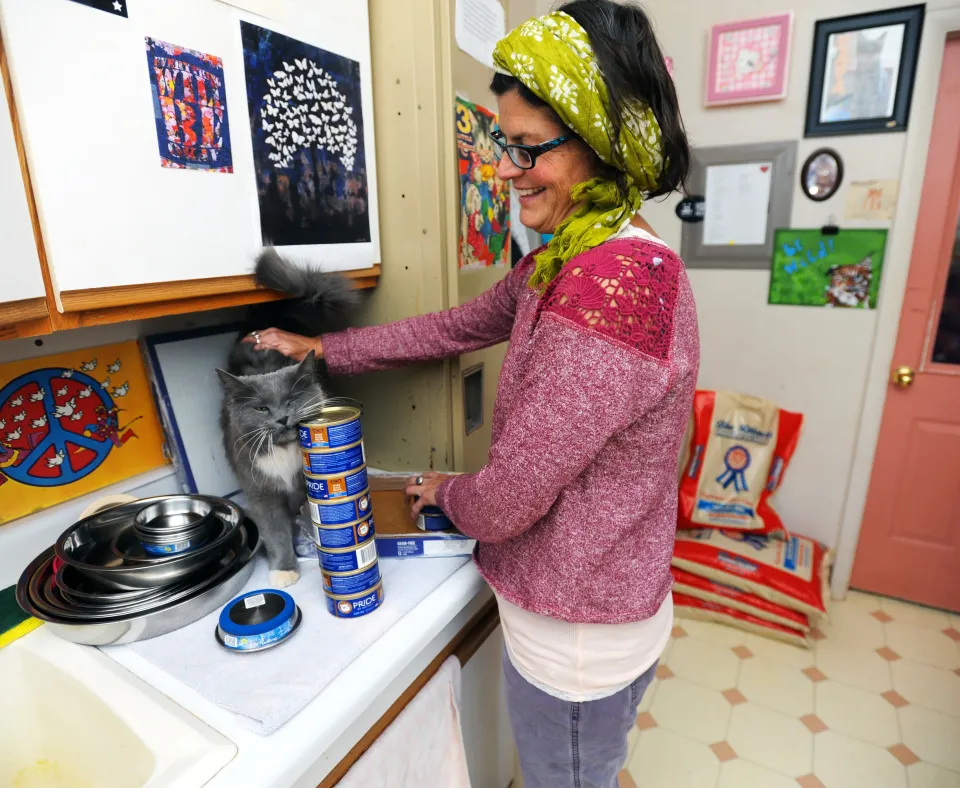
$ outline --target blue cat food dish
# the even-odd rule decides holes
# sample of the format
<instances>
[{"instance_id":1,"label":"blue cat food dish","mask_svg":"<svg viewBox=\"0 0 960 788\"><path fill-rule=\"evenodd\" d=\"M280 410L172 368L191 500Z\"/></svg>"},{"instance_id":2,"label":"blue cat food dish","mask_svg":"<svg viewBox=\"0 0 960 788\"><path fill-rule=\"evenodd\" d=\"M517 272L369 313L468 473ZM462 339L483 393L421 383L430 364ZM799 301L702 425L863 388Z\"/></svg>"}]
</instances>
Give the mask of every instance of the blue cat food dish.
<instances>
[{"instance_id":1,"label":"blue cat food dish","mask_svg":"<svg viewBox=\"0 0 960 788\"><path fill-rule=\"evenodd\" d=\"M333 449L354 444L362 439L362 433L359 408L339 406L322 409L317 418L299 425L300 446L305 449Z\"/></svg>"},{"instance_id":2,"label":"blue cat food dish","mask_svg":"<svg viewBox=\"0 0 960 788\"><path fill-rule=\"evenodd\" d=\"M308 497L308 506L313 523L323 526L345 525L366 518L371 512L371 503L368 489L358 495L348 498L328 500L314 500Z\"/></svg>"},{"instance_id":3,"label":"blue cat food dish","mask_svg":"<svg viewBox=\"0 0 960 788\"><path fill-rule=\"evenodd\" d=\"M376 562L370 566L362 570L351 572L331 572L321 569L322 580L325 593L337 596L348 596L356 594L362 594L371 590L381 581L380 563Z\"/></svg>"},{"instance_id":4,"label":"blue cat food dish","mask_svg":"<svg viewBox=\"0 0 960 788\"><path fill-rule=\"evenodd\" d=\"M343 596L336 596L325 593L328 611L337 618L356 618L367 614L377 609L382 603L384 595L382 581L375 588L362 594Z\"/></svg>"},{"instance_id":5,"label":"blue cat food dish","mask_svg":"<svg viewBox=\"0 0 960 788\"><path fill-rule=\"evenodd\" d=\"M237 652L254 652L275 646L287 639L298 628L302 618L301 612L290 595L282 591L265 589L246 593L232 600L221 612L215 634L217 641L226 649Z\"/></svg>"},{"instance_id":6,"label":"blue cat food dish","mask_svg":"<svg viewBox=\"0 0 960 788\"><path fill-rule=\"evenodd\" d=\"M340 526L322 526L312 522L311 527L313 540L318 547L326 549L336 549L354 547L361 545L373 538L375 532L373 516L369 514L365 519L352 523Z\"/></svg>"},{"instance_id":7,"label":"blue cat food dish","mask_svg":"<svg viewBox=\"0 0 960 788\"><path fill-rule=\"evenodd\" d=\"M440 508L435 506L424 506L419 515L417 521L417 526L420 530L427 531L444 531L454 528L453 524L450 520Z\"/></svg>"},{"instance_id":8,"label":"blue cat food dish","mask_svg":"<svg viewBox=\"0 0 960 788\"><path fill-rule=\"evenodd\" d=\"M207 536L198 538L186 539L172 543L157 543L144 540L141 542L144 552L148 555L162 557L182 554L198 548L207 542Z\"/></svg>"},{"instance_id":9,"label":"blue cat food dish","mask_svg":"<svg viewBox=\"0 0 960 788\"><path fill-rule=\"evenodd\" d=\"M378 558L376 542L372 540L361 546L337 549L321 548L318 551L319 562L322 569L329 572L350 572L365 569L375 563Z\"/></svg>"},{"instance_id":10,"label":"blue cat food dish","mask_svg":"<svg viewBox=\"0 0 960 788\"><path fill-rule=\"evenodd\" d=\"M353 496L368 488L368 478L366 464L358 469L345 473L326 475L315 475L304 472L308 497L317 500L328 500Z\"/></svg>"},{"instance_id":11,"label":"blue cat food dish","mask_svg":"<svg viewBox=\"0 0 960 788\"><path fill-rule=\"evenodd\" d=\"M366 463L363 441L361 440L349 446L333 449L302 449L304 473L323 476L346 473L361 468Z\"/></svg>"}]
</instances>

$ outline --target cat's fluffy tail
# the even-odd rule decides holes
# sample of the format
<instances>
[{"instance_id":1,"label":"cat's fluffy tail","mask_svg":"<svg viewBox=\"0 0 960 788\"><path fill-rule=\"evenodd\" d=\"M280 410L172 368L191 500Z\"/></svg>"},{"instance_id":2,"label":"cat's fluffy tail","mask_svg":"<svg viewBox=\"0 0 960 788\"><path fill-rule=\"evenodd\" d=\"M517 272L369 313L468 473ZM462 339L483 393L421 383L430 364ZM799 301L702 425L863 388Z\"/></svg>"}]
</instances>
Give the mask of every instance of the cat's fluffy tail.
<instances>
[{"instance_id":1,"label":"cat's fluffy tail","mask_svg":"<svg viewBox=\"0 0 960 788\"><path fill-rule=\"evenodd\" d=\"M313 266L295 264L283 258L271 247L261 253L257 260L254 273L259 285L288 294L295 301L292 305L288 302L283 305L284 316L295 320L301 333L311 336L341 328L348 323L352 310L359 304L359 295L352 287L350 281L341 274L323 271Z\"/></svg>"}]
</instances>

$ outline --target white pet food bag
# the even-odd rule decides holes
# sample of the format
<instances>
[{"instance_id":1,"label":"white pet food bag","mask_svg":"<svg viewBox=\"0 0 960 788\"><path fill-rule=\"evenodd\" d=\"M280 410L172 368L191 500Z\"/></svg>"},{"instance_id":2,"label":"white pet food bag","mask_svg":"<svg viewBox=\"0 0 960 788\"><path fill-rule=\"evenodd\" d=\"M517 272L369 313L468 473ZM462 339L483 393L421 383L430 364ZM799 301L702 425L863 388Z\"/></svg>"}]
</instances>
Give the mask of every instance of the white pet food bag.
<instances>
[{"instance_id":1,"label":"white pet food bag","mask_svg":"<svg viewBox=\"0 0 960 788\"><path fill-rule=\"evenodd\" d=\"M782 481L784 472L797 444L803 419L801 414L784 411L771 402L760 398L729 392L697 391L694 399L693 432L689 442L685 471L680 482L678 528L712 527L766 534L787 532L780 518L770 505L769 500Z\"/></svg>"}]
</instances>

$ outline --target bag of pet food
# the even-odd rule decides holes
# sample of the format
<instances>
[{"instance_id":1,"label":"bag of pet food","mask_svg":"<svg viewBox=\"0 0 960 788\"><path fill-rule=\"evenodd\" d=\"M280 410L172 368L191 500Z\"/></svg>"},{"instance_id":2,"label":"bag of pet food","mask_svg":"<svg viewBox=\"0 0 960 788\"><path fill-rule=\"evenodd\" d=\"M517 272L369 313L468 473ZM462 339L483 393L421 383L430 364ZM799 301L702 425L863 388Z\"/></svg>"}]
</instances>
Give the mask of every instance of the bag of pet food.
<instances>
[{"instance_id":1,"label":"bag of pet food","mask_svg":"<svg viewBox=\"0 0 960 788\"><path fill-rule=\"evenodd\" d=\"M831 553L825 546L813 540L796 535L783 539L748 533L705 528L677 532L672 565L676 568L756 595L782 606L804 614L813 620L826 615L826 596Z\"/></svg>"},{"instance_id":2,"label":"bag of pet food","mask_svg":"<svg viewBox=\"0 0 960 788\"><path fill-rule=\"evenodd\" d=\"M688 596L674 591L673 602L676 617L720 623L801 647L810 647L810 642L805 634L797 630L781 626L733 608Z\"/></svg>"},{"instance_id":3,"label":"bag of pet food","mask_svg":"<svg viewBox=\"0 0 960 788\"><path fill-rule=\"evenodd\" d=\"M802 415L783 410L766 400L733 392L696 391L694 403L693 432L687 447L687 459L679 490L678 528L693 528L706 526L763 533L786 532L782 522L771 506L769 499L781 484L786 467L796 447L803 420Z\"/></svg>"},{"instance_id":4,"label":"bag of pet food","mask_svg":"<svg viewBox=\"0 0 960 788\"><path fill-rule=\"evenodd\" d=\"M774 603L759 596L691 573L674 567L672 571L674 582L673 588L676 593L728 607L778 625L807 632L811 629L808 617L804 614Z\"/></svg>"}]
</instances>

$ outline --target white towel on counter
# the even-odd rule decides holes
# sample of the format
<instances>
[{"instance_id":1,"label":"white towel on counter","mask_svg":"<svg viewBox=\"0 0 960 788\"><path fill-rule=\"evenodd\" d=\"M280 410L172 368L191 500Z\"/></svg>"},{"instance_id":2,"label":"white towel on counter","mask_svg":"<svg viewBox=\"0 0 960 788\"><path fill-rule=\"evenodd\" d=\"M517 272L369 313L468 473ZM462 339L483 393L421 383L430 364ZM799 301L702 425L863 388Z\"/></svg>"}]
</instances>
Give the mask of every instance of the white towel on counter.
<instances>
[{"instance_id":1,"label":"white towel on counter","mask_svg":"<svg viewBox=\"0 0 960 788\"><path fill-rule=\"evenodd\" d=\"M456 657L450 657L338 783L338 788L369 788L373 786L388 786L392 788L471 788L459 715L461 667Z\"/></svg>"},{"instance_id":2,"label":"white towel on counter","mask_svg":"<svg viewBox=\"0 0 960 788\"><path fill-rule=\"evenodd\" d=\"M300 562L301 579L287 590L301 609L304 620L289 641L262 652L246 654L228 653L214 638L220 610L180 630L122 648L130 648L212 702L239 715L240 725L260 735L270 734L306 706L362 652L470 559L462 558L382 559L381 564L385 598L380 608L360 619L336 619L326 608L318 562ZM266 561L261 557L243 592L269 587Z\"/></svg>"}]
</instances>

